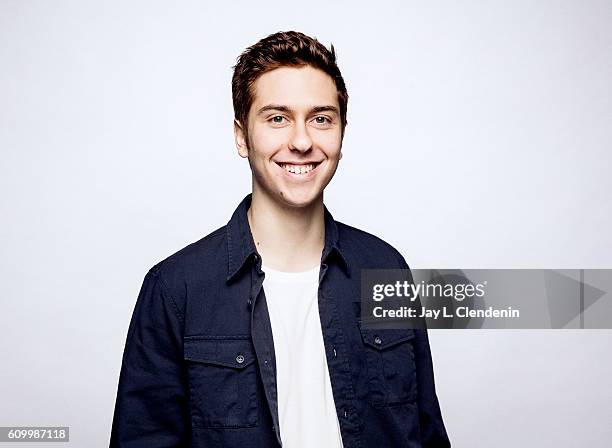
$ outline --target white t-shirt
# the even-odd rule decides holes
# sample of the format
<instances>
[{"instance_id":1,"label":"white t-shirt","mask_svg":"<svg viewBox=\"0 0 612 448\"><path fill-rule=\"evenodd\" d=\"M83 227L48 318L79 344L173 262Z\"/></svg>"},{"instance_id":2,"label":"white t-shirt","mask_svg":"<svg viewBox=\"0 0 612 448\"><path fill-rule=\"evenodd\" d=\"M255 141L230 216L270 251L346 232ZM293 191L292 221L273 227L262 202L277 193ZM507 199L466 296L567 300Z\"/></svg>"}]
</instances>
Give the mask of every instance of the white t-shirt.
<instances>
[{"instance_id":1,"label":"white t-shirt","mask_svg":"<svg viewBox=\"0 0 612 448\"><path fill-rule=\"evenodd\" d=\"M277 371L277 388L280 434L284 448L309 448L316 447L337 448L342 446L339 424L332 392L323 339L318 304L319 266L305 272L291 273L278 271L262 266L265 276L263 285L272 327Z\"/></svg>"}]
</instances>

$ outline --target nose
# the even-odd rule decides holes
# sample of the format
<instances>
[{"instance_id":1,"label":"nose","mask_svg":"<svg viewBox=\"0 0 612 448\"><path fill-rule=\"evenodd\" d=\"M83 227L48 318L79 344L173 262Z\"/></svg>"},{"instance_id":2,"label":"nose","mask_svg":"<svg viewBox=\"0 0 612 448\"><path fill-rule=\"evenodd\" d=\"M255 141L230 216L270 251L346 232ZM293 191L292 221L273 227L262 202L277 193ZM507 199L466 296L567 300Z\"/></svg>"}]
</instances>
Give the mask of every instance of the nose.
<instances>
[{"instance_id":1,"label":"nose","mask_svg":"<svg viewBox=\"0 0 612 448\"><path fill-rule=\"evenodd\" d=\"M306 152L312 148L312 140L304 123L300 123L295 126L289 142L289 149L294 150L301 152Z\"/></svg>"}]
</instances>

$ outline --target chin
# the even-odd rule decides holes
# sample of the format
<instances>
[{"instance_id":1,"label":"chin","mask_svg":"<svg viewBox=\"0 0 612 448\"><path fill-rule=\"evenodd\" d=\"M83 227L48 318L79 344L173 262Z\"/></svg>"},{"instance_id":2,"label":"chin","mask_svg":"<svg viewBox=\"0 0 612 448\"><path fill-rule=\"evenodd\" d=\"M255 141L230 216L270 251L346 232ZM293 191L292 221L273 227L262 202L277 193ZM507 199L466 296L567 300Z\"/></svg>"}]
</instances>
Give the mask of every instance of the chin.
<instances>
[{"instance_id":1,"label":"chin","mask_svg":"<svg viewBox=\"0 0 612 448\"><path fill-rule=\"evenodd\" d=\"M281 190L283 194L279 194L281 200L286 204L292 207L300 208L308 206L314 202L320 195L319 193L311 192L293 192L289 189L285 188Z\"/></svg>"}]
</instances>

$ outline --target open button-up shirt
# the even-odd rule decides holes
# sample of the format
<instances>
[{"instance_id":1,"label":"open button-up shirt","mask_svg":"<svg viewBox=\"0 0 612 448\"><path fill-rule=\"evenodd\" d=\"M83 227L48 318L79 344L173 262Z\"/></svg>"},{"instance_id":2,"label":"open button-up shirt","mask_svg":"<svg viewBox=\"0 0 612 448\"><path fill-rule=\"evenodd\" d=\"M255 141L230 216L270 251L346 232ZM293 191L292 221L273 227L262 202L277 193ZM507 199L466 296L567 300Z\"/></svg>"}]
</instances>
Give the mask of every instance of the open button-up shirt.
<instances>
[{"instance_id":1,"label":"open button-up shirt","mask_svg":"<svg viewBox=\"0 0 612 448\"><path fill-rule=\"evenodd\" d=\"M146 274L130 323L123 357L110 442L111 447L137 448L176 447L282 447L278 418L274 343L263 285L264 275L247 219L247 213L252 197L249 193L241 202L226 225L157 264ZM391 447L450 447L436 395L427 331L414 329L367 329L360 326L360 269L408 269L406 261L396 249L377 237L334 220L325 206L325 238L319 277L318 304L326 356L344 448Z\"/></svg>"}]
</instances>

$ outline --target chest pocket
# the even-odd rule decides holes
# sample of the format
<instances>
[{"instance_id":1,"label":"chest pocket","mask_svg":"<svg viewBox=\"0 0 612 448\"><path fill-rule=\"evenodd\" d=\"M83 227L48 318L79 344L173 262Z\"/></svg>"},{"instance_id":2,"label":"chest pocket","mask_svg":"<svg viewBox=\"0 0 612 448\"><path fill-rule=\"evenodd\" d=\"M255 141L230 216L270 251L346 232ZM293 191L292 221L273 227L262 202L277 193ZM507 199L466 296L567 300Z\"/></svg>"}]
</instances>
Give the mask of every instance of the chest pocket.
<instances>
[{"instance_id":1,"label":"chest pocket","mask_svg":"<svg viewBox=\"0 0 612 448\"><path fill-rule=\"evenodd\" d=\"M184 338L184 357L187 367L190 395L190 403L192 426L203 428L235 428L256 426L258 419L256 371L255 355L251 340L248 336L190 336Z\"/></svg>"},{"instance_id":2,"label":"chest pocket","mask_svg":"<svg viewBox=\"0 0 612 448\"><path fill-rule=\"evenodd\" d=\"M386 406L415 401L417 392L416 368L413 342L414 338L414 329L386 329L376 330L359 328L363 340L371 404L375 406Z\"/></svg>"}]
</instances>

